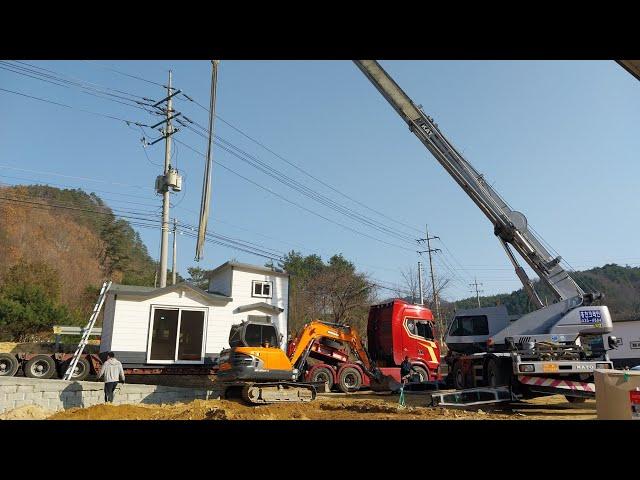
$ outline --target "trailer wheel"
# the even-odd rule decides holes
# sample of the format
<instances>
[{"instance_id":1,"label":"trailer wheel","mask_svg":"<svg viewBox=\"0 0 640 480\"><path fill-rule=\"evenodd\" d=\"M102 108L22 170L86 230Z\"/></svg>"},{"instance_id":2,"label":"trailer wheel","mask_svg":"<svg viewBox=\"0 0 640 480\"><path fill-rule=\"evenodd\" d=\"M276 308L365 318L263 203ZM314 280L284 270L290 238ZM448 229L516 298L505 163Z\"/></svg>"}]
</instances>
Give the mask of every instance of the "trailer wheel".
<instances>
[{"instance_id":1,"label":"trailer wheel","mask_svg":"<svg viewBox=\"0 0 640 480\"><path fill-rule=\"evenodd\" d=\"M457 390L462 390L466 388L464 374L461 363L457 361L454 365L450 374L452 378L453 387Z\"/></svg>"},{"instance_id":2,"label":"trailer wheel","mask_svg":"<svg viewBox=\"0 0 640 480\"><path fill-rule=\"evenodd\" d=\"M86 379L89 375L90 371L90 366L89 361L81 357L78 361L70 379L74 381L82 381ZM60 378L63 378L66 372L72 361L72 359L69 359L62 364L60 370Z\"/></svg>"},{"instance_id":3,"label":"trailer wheel","mask_svg":"<svg viewBox=\"0 0 640 480\"><path fill-rule=\"evenodd\" d=\"M333 372L327 367L319 367L314 369L310 379L311 382L324 382L326 386L326 391L330 391L332 388L334 383L333 378Z\"/></svg>"},{"instance_id":4,"label":"trailer wheel","mask_svg":"<svg viewBox=\"0 0 640 480\"><path fill-rule=\"evenodd\" d=\"M428 371L424 368L420 366L413 366L413 367L417 374L420 378L420 382L428 382L429 380L429 375Z\"/></svg>"},{"instance_id":5,"label":"trailer wheel","mask_svg":"<svg viewBox=\"0 0 640 480\"><path fill-rule=\"evenodd\" d=\"M338 381L340 390L345 393L349 393L353 392L358 391L362 384L362 378L360 372L355 368L351 367L347 367L339 371L339 376Z\"/></svg>"},{"instance_id":6,"label":"trailer wheel","mask_svg":"<svg viewBox=\"0 0 640 480\"><path fill-rule=\"evenodd\" d=\"M30 378L49 379L56 375L56 363L50 356L44 355L37 355L27 361L24 370L25 376Z\"/></svg>"},{"instance_id":7,"label":"trailer wheel","mask_svg":"<svg viewBox=\"0 0 640 480\"><path fill-rule=\"evenodd\" d=\"M14 355L7 353L0 353L0 376L14 376L17 372L19 368L19 364L18 360Z\"/></svg>"},{"instance_id":8,"label":"trailer wheel","mask_svg":"<svg viewBox=\"0 0 640 480\"><path fill-rule=\"evenodd\" d=\"M587 400L585 399L587 398L583 397L565 396L565 398L568 402L573 404L576 403L583 403Z\"/></svg>"},{"instance_id":9,"label":"trailer wheel","mask_svg":"<svg viewBox=\"0 0 640 480\"><path fill-rule=\"evenodd\" d=\"M487 385L492 388L509 384L509 379L504 369L498 359L492 358L487 363Z\"/></svg>"}]
</instances>

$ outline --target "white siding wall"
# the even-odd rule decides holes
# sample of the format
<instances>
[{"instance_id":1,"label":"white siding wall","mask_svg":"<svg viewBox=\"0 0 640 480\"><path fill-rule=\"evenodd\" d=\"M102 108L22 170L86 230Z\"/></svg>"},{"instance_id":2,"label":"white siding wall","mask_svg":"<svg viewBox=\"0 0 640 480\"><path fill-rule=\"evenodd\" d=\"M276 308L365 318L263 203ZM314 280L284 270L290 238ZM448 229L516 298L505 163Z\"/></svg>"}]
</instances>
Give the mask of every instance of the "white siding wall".
<instances>
[{"instance_id":1,"label":"white siding wall","mask_svg":"<svg viewBox=\"0 0 640 480\"><path fill-rule=\"evenodd\" d=\"M263 311L245 312L233 314L234 318L234 323L238 323L242 320L246 320L248 315L272 315L272 321L276 324L279 331L283 336L283 341L280 348L285 348L287 336L288 302L288 277L277 275L270 275L265 272L252 272L241 270L234 267L231 294L233 299L231 311L240 306L262 302L285 309L277 316ZM267 281L271 281L273 289L272 294L272 298L252 297L252 280Z\"/></svg>"},{"instance_id":2,"label":"white siding wall","mask_svg":"<svg viewBox=\"0 0 640 480\"><path fill-rule=\"evenodd\" d=\"M171 292L149 299L127 295L118 296L113 324L113 331L110 349L117 352L130 352L131 354L119 353L120 360L126 363L138 363L146 361L146 356L151 315L151 307L197 307L206 309L207 329L205 333L206 337L206 353L215 353L219 351L209 349L211 337L216 338L223 332L228 336L229 329L224 322L219 322L214 311L218 308L204 304L200 298L187 290L181 297L179 291Z\"/></svg>"},{"instance_id":3,"label":"white siding wall","mask_svg":"<svg viewBox=\"0 0 640 480\"><path fill-rule=\"evenodd\" d=\"M248 315L270 315L283 337L281 348L286 346L288 310L288 276L270 275L265 272L234 269L226 269L211 280L210 289L233 297L233 302L220 301L214 305L206 304L201 297L187 290L181 295L180 290L151 298L147 298L129 295L118 295L117 301L113 302L113 295L109 295L106 302L101 351L114 350L123 363L146 363L147 349L152 306L163 307L191 307L206 308L207 326L205 337L205 356L219 354L221 350L229 347L228 339L231 326L247 319ZM259 310L235 313L236 308L262 301L285 310L278 315ZM272 281L272 298L252 297L252 280Z\"/></svg>"}]
</instances>

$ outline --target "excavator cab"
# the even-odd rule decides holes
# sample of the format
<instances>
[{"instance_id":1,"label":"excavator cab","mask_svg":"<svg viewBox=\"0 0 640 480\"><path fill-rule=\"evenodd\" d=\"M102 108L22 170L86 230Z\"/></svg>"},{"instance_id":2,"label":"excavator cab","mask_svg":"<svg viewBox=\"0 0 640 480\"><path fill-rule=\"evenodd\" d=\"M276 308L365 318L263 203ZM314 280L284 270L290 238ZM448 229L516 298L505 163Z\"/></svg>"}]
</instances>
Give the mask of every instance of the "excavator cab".
<instances>
[{"instance_id":1,"label":"excavator cab","mask_svg":"<svg viewBox=\"0 0 640 480\"><path fill-rule=\"evenodd\" d=\"M263 322L244 321L231 327L229 338L229 344L231 348L221 352L218 376L226 381L291 381L296 379L297 373L283 350L278 347L282 338L275 324Z\"/></svg>"}]
</instances>

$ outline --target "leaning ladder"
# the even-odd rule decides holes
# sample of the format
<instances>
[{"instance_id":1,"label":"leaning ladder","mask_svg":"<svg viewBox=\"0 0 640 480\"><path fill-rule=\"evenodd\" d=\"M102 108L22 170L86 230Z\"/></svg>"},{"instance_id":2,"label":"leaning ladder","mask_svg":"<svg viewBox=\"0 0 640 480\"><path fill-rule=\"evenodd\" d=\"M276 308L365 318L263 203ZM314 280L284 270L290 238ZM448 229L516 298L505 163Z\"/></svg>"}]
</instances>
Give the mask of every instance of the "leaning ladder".
<instances>
[{"instance_id":1,"label":"leaning ladder","mask_svg":"<svg viewBox=\"0 0 640 480\"><path fill-rule=\"evenodd\" d=\"M106 297L106 295L111 285L112 281L105 281L102 286L97 303L95 305L89 321L83 331L82 337L76 349L63 378L65 380L70 380L80 358L89 339L90 335Z\"/></svg>"}]
</instances>

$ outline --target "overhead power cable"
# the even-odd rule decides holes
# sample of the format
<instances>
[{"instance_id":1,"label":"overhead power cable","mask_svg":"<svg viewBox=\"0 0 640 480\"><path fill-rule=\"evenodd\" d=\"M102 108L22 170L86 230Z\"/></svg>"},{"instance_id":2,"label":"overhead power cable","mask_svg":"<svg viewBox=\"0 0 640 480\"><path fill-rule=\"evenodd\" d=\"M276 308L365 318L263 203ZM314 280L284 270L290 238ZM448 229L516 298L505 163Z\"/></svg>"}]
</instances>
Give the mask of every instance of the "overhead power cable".
<instances>
[{"instance_id":1,"label":"overhead power cable","mask_svg":"<svg viewBox=\"0 0 640 480\"><path fill-rule=\"evenodd\" d=\"M308 172L295 163L287 159L264 144L224 119L217 113L216 118L249 140L302 173L306 176L314 180L332 191L349 200L386 219L420 233L423 233L419 229L383 213L356 199L334 187L316 176ZM182 93L185 98L198 106L208 113L209 109L186 94Z\"/></svg>"}]
</instances>

